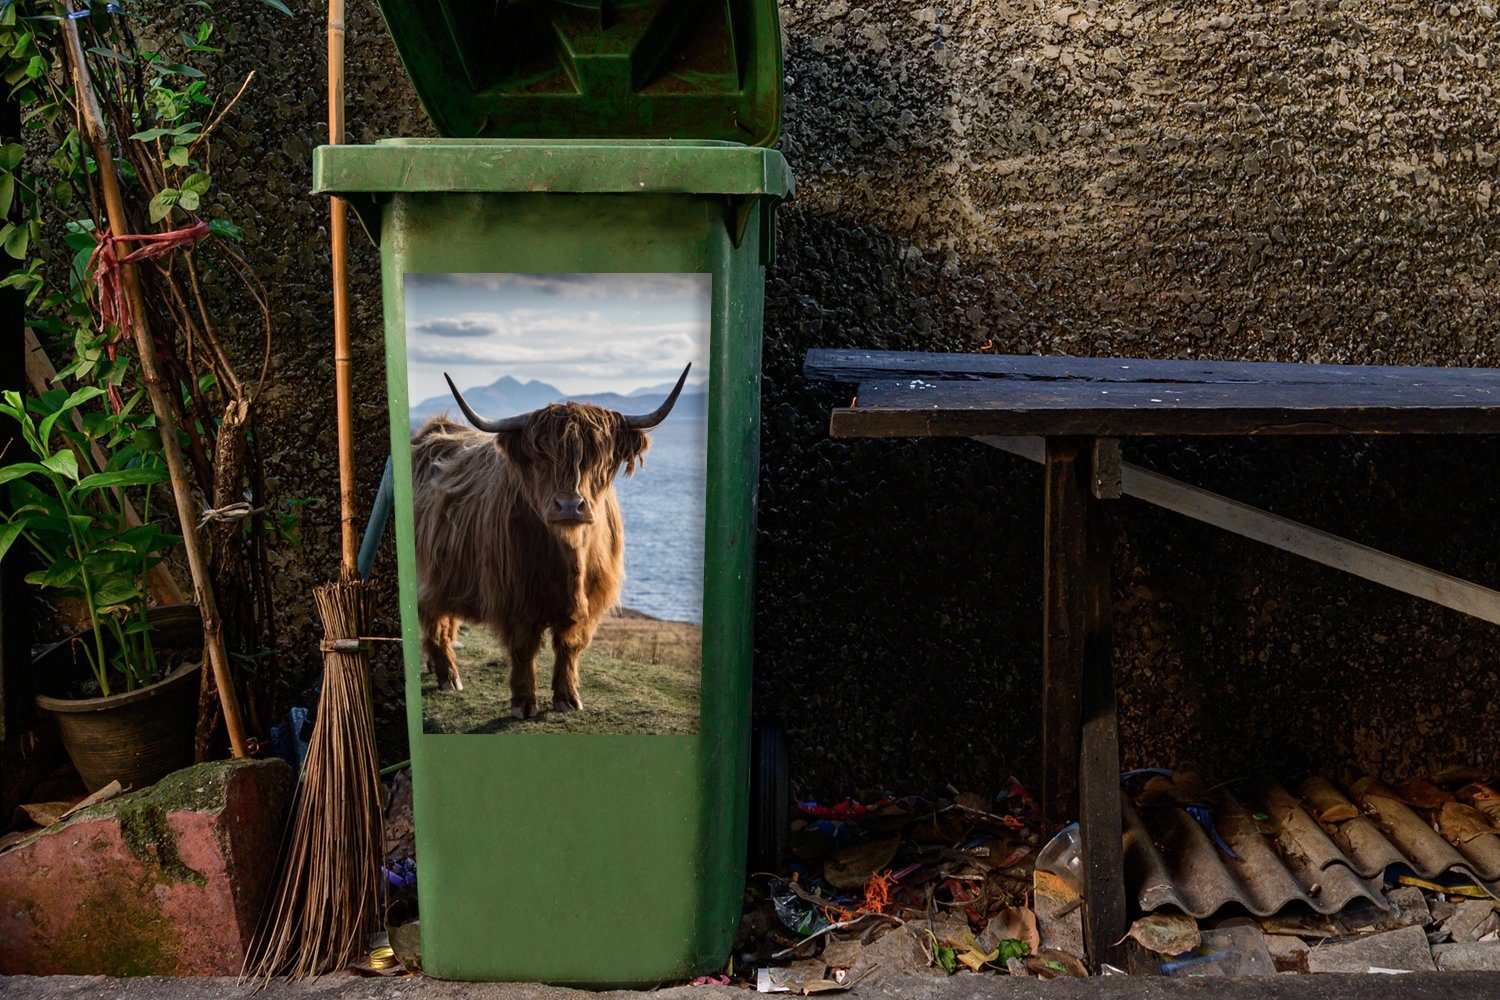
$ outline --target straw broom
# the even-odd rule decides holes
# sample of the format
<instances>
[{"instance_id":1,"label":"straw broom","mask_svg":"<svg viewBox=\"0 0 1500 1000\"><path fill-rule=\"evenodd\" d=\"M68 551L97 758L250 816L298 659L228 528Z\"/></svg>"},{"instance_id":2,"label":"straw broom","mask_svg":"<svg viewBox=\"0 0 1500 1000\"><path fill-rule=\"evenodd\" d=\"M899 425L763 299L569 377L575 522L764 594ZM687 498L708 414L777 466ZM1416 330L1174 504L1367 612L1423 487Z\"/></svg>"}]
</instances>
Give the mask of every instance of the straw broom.
<instances>
[{"instance_id":1,"label":"straw broom","mask_svg":"<svg viewBox=\"0 0 1500 1000\"><path fill-rule=\"evenodd\" d=\"M314 590L324 630L324 681L281 862L280 880L247 960L247 973L261 978L281 974L299 978L341 970L357 959L380 920L380 860L383 842L383 814L373 727L368 658L364 639L370 601L357 572L352 400L347 281L347 228L344 202L331 199L331 248L341 526L341 579ZM344 0L330 0L328 16L328 113L330 145L343 143Z\"/></svg>"},{"instance_id":2,"label":"straw broom","mask_svg":"<svg viewBox=\"0 0 1500 1000\"><path fill-rule=\"evenodd\" d=\"M379 851L384 836L366 657L358 636L369 617L367 594L357 581L338 581L315 589L317 607L330 637L344 630L346 639L324 639L325 673L314 729L307 751L274 896L247 959L246 974L261 978L283 975L300 978L341 970L356 960L379 922Z\"/></svg>"}]
</instances>

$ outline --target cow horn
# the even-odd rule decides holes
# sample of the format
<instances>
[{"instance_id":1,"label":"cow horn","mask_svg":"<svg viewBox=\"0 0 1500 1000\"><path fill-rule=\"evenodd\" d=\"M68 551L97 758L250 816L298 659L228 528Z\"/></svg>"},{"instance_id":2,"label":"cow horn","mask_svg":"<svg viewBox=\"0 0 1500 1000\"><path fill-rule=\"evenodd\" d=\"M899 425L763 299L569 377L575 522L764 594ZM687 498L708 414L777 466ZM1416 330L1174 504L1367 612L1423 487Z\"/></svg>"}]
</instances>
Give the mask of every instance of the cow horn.
<instances>
[{"instance_id":1,"label":"cow horn","mask_svg":"<svg viewBox=\"0 0 1500 1000\"><path fill-rule=\"evenodd\" d=\"M488 420L478 415L468 404L450 376L445 371L444 376L457 403L472 426L481 431L492 433L521 430L525 425L530 413L494 420Z\"/></svg>"},{"instance_id":2,"label":"cow horn","mask_svg":"<svg viewBox=\"0 0 1500 1000\"><path fill-rule=\"evenodd\" d=\"M625 416L626 426L636 429L647 430L653 428L661 423L669 415L680 395L691 367L689 363L678 380L674 388L667 398L656 410L644 415Z\"/></svg>"}]
</instances>

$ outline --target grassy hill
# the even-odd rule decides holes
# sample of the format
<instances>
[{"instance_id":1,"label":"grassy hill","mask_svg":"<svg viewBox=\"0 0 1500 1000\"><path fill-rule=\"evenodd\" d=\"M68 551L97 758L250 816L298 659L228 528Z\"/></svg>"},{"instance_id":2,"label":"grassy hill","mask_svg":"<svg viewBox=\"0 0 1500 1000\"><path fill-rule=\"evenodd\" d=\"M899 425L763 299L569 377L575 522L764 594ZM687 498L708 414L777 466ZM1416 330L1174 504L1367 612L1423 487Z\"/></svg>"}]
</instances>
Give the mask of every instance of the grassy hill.
<instances>
[{"instance_id":1,"label":"grassy hill","mask_svg":"<svg viewBox=\"0 0 1500 1000\"><path fill-rule=\"evenodd\" d=\"M658 620L626 610L605 618L579 665L583 711L559 713L550 711L552 654L548 643L538 660L538 697L545 710L533 720L515 720L510 713L509 670L504 650L487 628L462 626L456 653L465 689L460 692L439 691L429 670L422 677L422 702L425 731L447 733L694 733L698 731L701 657L701 628L696 625Z\"/></svg>"}]
</instances>

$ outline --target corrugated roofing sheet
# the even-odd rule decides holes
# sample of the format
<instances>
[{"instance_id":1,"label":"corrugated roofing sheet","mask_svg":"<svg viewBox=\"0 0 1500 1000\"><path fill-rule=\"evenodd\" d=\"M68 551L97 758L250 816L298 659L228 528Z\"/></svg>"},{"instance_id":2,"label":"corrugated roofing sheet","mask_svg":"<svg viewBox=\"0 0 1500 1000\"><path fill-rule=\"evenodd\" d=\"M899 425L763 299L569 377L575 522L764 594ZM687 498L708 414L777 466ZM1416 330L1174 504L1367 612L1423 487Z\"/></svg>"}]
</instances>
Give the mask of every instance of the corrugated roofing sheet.
<instances>
[{"instance_id":1,"label":"corrugated roofing sheet","mask_svg":"<svg viewBox=\"0 0 1500 1000\"><path fill-rule=\"evenodd\" d=\"M1360 898L1385 908L1382 886L1391 867L1401 866L1425 880L1453 876L1476 882L1500 900L1500 838L1475 809L1428 785L1456 805L1432 803L1431 816L1445 807L1472 812L1481 819L1467 826L1455 822L1444 836L1397 792L1377 781L1361 781L1346 793L1324 778L1306 781L1296 796L1277 783L1265 783L1240 797L1220 791L1211 809L1212 824L1234 857L1215 844L1208 831L1181 806L1173 804L1125 807L1125 845L1128 885L1145 912L1169 906L1202 919L1235 904L1257 916L1270 916L1300 902L1320 914L1335 914Z\"/></svg>"}]
</instances>

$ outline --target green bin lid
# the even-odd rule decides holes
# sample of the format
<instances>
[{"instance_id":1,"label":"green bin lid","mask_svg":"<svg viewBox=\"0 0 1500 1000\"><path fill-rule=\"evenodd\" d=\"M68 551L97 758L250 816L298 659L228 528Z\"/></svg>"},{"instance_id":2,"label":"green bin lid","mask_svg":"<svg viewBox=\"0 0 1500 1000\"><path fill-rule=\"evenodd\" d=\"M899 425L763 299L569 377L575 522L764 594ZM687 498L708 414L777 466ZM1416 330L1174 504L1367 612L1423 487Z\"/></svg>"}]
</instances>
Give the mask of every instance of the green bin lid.
<instances>
[{"instance_id":1,"label":"green bin lid","mask_svg":"<svg viewBox=\"0 0 1500 1000\"><path fill-rule=\"evenodd\" d=\"M387 25L425 109L441 135L462 138L598 138L713 139L768 146L779 136L782 78L781 35L775 0L379 0Z\"/></svg>"}]
</instances>

